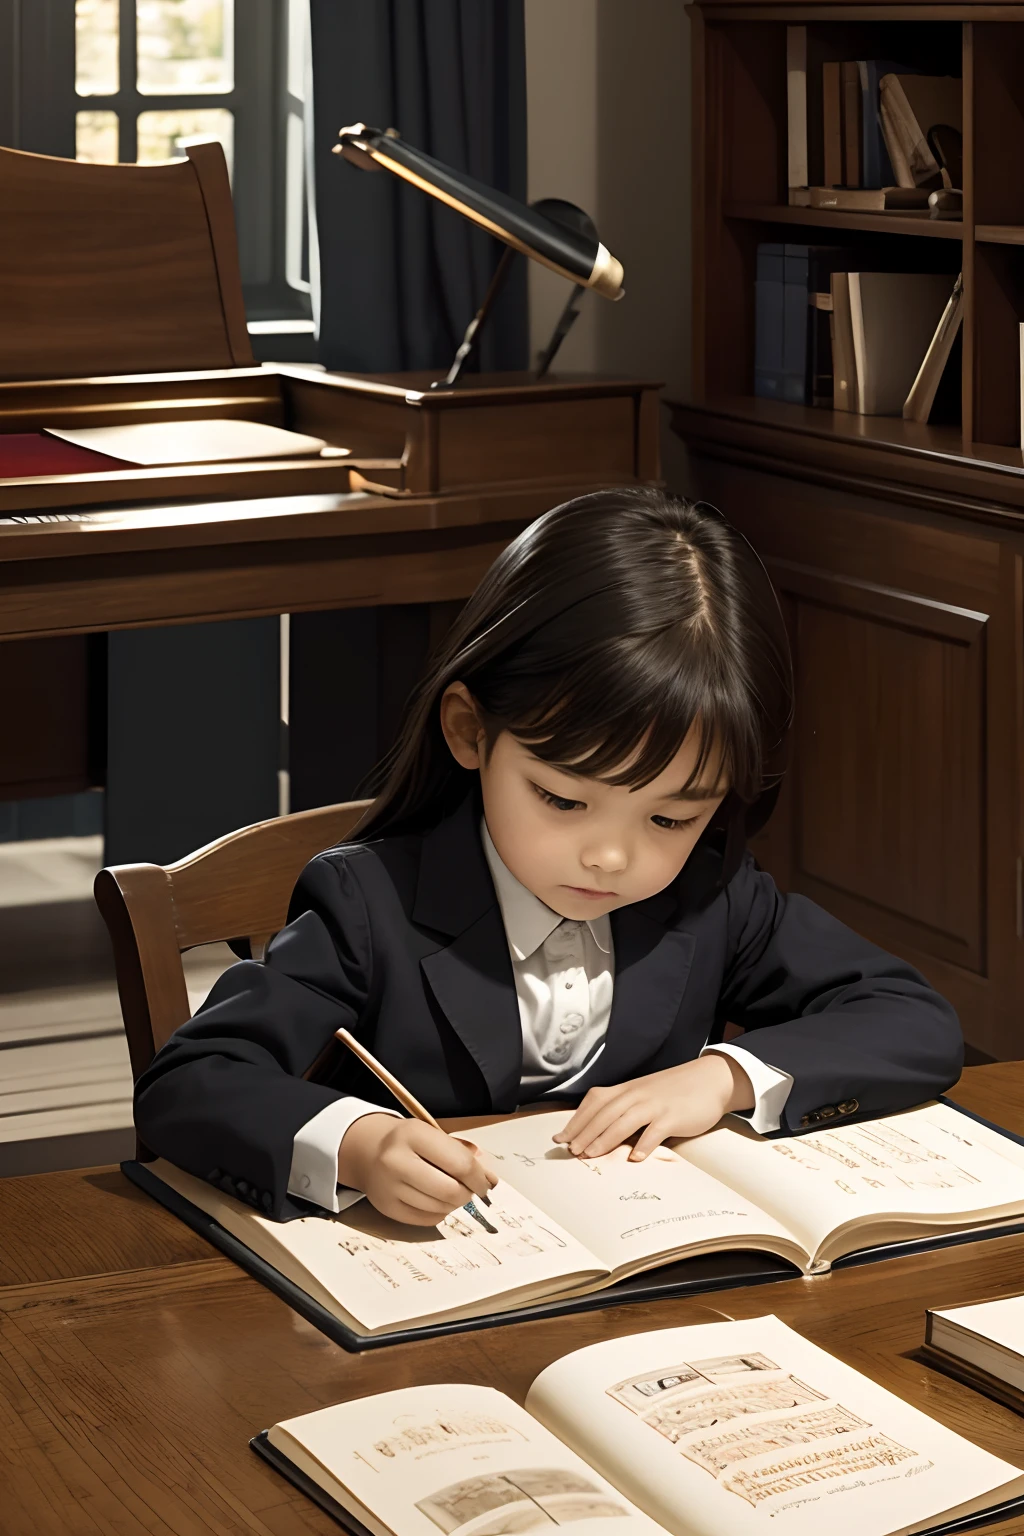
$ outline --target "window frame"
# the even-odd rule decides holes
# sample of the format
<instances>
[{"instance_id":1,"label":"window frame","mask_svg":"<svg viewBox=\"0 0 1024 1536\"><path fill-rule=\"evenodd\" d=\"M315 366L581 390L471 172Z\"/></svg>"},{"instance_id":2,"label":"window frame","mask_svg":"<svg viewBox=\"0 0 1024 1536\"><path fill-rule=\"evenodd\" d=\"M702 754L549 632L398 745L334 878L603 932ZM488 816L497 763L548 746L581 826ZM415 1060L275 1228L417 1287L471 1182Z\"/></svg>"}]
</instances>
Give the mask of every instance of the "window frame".
<instances>
[{"instance_id":1,"label":"window frame","mask_svg":"<svg viewBox=\"0 0 1024 1536\"><path fill-rule=\"evenodd\" d=\"M0 62L0 124L0 143L38 153L75 159L77 111L116 111L119 121L119 158L135 160L138 113L146 111L222 107L234 113L233 191L244 299L249 320L308 320L312 312L309 290L289 284L286 271L287 139L289 114L301 113L303 104L288 94L288 0L237 0L234 9L234 88L227 92L141 94L136 87L136 0L120 0L119 91L109 95L78 96L75 87L75 0L0 0Z\"/></svg>"}]
</instances>

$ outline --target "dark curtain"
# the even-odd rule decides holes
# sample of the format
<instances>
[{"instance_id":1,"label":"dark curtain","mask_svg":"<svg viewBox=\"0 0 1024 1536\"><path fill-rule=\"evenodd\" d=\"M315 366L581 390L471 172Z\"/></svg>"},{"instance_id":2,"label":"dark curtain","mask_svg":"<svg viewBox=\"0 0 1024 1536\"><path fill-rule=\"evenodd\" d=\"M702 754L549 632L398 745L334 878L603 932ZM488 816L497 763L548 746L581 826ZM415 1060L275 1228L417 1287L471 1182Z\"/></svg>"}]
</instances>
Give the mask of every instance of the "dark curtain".
<instances>
[{"instance_id":1,"label":"dark curtain","mask_svg":"<svg viewBox=\"0 0 1024 1536\"><path fill-rule=\"evenodd\" d=\"M375 371L447 367L483 295L503 246L453 211L383 171L361 172L330 152L341 127L358 120L380 128L395 127L412 145L488 184L526 199L526 98L523 0L311 0L313 89L312 152L320 267L319 358L330 370ZM501 300L481 334L479 366L485 371L527 367L528 345L525 258L517 257Z\"/></svg>"},{"instance_id":2,"label":"dark curtain","mask_svg":"<svg viewBox=\"0 0 1024 1536\"><path fill-rule=\"evenodd\" d=\"M397 129L414 146L520 199L526 196L526 104L523 0L311 0L313 103L311 144L320 273L319 358L330 369L350 372L447 368L505 247L433 199L383 172L360 172L330 152L341 127L355 121ZM293 810L350 798L390 744L407 694L421 672L440 613L421 606L294 615L292 619L289 748ZM485 371L524 368L529 362L525 259L517 256L502 296L482 333L478 365Z\"/></svg>"}]
</instances>

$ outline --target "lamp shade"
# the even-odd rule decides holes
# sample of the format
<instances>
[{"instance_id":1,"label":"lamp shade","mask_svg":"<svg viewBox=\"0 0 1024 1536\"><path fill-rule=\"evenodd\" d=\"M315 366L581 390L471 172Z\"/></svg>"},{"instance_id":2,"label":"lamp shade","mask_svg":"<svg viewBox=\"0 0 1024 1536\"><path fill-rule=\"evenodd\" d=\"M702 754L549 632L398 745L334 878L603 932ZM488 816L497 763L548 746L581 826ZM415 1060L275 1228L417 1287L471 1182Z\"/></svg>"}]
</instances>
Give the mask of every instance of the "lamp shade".
<instances>
[{"instance_id":1,"label":"lamp shade","mask_svg":"<svg viewBox=\"0 0 1024 1536\"><path fill-rule=\"evenodd\" d=\"M552 269L575 284L591 288L610 300L623 297L623 267L593 233L557 222L538 211L438 161L405 143L393 129L382 131L360 123L341 129L334 151L361 169L385 169L454 209L509 246Z\"/></svg>"}]
</instances>

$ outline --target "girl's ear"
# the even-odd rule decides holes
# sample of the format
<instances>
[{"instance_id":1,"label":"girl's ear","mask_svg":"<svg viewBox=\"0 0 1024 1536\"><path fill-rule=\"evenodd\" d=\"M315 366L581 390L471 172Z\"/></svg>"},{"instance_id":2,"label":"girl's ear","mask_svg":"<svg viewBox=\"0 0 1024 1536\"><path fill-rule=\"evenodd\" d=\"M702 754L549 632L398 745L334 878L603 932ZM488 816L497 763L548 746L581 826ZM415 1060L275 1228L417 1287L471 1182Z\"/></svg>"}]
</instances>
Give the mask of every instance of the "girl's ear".
<instances>
[{"instance_id":1,"label":"girl's ear","mask_svg":"<svg viewBox=\"0 0 1024 1536\"><path fill-rule=\"evenodd\" d=\"M481 754L484 737L484 730L475 701L463 682L450 684L443 694L440 705L440 720L443 733L448 746L457 763L466 770L479 770L481 763Z\"/></svg>"}]
</instances>

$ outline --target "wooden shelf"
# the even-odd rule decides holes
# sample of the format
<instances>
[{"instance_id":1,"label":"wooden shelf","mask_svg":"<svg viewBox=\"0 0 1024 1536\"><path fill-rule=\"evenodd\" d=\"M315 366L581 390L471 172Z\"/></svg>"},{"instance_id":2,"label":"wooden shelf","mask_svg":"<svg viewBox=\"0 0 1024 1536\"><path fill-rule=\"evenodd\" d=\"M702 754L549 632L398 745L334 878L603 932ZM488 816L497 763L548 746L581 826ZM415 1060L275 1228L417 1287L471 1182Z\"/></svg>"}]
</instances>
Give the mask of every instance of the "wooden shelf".
<instances>
[{"instance_id":1,"label":"wooden shelf","mask_svg":"<svg viewBox=\"0 0 1024 1536\"><path fill-rule=\"evenodd\" d=\"M978 242L1008 245L1024 245L1024 226L1003 224L980 224L976 226L975 237Z\"/></svg>"},{"instance_id":2,"label":"wooden shelf","mask_svg":"<svg viewBox=\"0 0 1024 1536\"><path fill-rule=\"evenodd\" d=\"M963 240L964 225L961 221L931 219L928 215L908 213L877 213L816 209L785 205L750 203L726 203L723 210L726 218L818 228L864 231L955 240ZM1024 230L1019 230L1020 241L1024 244Z\"/></svg>"},{"instance_id":3,"label":"wooden shelf","mask_svg":"<svg viewBox=\"0 0 1024 1536\"><path fill-rule=\"evenodd\" d=\"M806 434L851 443L863 443L891 450L947 460L979 461L1003 468L1014 467L1013 450L976 447L965 450L959 426L905 421L902 417L868 416L821 407L806 406L748 396L721 396L708 399L701 408L723 417L776 431ZM1022 468L1021 451L1016 451L1016 469Z\"/></svg>"}]
</instances>

